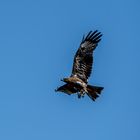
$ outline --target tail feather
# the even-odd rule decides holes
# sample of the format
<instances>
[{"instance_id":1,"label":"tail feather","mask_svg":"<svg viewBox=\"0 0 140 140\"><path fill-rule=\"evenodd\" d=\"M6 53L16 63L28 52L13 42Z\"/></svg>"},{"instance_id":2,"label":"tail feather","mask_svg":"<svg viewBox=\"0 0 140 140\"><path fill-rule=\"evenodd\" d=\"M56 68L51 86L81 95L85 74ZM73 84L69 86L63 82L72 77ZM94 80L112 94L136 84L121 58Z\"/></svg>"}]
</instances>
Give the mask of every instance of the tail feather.
<instances>
[{"instance_id":1,"label":"tail feather","mask_svg":"<svg viewBox=\"0 0 140 140\"><path fill-rule=\"evenodd\" d=\"M94 102L96 98L100 96L98 95L102 93L100 92L105 88L103 87L99 87L95 86L87 85L87 89L88 93L87 94Z\"/></svg>"}]
</instances>

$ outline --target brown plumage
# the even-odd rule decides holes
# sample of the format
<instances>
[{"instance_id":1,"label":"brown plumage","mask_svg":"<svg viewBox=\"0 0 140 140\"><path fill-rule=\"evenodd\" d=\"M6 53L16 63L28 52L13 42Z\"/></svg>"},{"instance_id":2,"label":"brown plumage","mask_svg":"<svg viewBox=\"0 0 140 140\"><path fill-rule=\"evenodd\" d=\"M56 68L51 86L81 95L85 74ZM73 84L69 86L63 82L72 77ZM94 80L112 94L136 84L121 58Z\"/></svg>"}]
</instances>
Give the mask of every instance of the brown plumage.
<instances>
[{"instance_id":1,"label":"brown plumage","mask_svg":"<svg viewBox=\"0 0 140 140\"><path fill-rule=\"evenodd\" d=\"M63 78L63 80L62 81L66 83L66 84L56 89L56 91L58 91L66 93L70 95L76 93L78 94L78 98L83 97L84 97L85 92L92 100L95 100L99 95L103 89L103 87L100 87L88 85L88 78L90 77L92 69L93 59L93 52L97 46L101 39L102 34L96 30L97 31L92 32L92 31L89 32L86 37L83 36L79 49L78 49L74 58L74 60L72 72L71 76L68 78Z\"/></svg>"}]
</instances>

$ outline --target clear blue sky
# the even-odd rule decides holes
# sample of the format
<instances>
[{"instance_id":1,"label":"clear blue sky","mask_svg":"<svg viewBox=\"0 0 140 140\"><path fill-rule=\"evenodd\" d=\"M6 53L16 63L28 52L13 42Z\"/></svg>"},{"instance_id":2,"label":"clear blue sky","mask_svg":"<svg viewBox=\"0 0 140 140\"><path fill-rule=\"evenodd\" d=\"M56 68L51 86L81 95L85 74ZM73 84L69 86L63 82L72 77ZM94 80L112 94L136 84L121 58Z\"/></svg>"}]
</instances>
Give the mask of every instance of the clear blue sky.
<instances>
[{"instance_id":1,"label":"clear blue sky","mask_svg":"<svg viewBox=\"0 0 140 140\"><path fill-rule=\"evenodd\" d=\"M69 1L63 0L42 0L38 1L34 0L27 0L23 1L13 0L0 1L0 140L70 140L75 139L86 140L140 140L140 74L139 76L140 68L140 2L137 0L119 0L115 1L111 0L102 1L88 0L73 0ZM93 72L89 80L91 84L99 85L105 87L100 98L98 98L96 102L92 102L87 96L83 99L79 100L76 95L70 96L63 94L58 94L54 92L55 87L62 85L61 78L66 77L70 75L74 55L82 38L83 34L96 29L100 30L103 34L103 38L95 52L95 60Z\"/></svg>"}]
</instances>

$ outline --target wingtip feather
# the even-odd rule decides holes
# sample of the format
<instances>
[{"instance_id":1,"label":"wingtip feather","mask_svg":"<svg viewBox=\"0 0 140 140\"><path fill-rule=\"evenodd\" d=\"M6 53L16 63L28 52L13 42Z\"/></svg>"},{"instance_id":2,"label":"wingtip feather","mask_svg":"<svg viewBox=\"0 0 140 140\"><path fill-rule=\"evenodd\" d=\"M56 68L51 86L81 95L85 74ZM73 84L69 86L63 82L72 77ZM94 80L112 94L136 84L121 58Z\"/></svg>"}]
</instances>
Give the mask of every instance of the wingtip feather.
<instances>
[{"instance_id":1,"label":"wingtip feather","mask_svg":"<svg viewBox=\"0 0 140 140\"><path fill-rule=\"evenodd\" d=\"M90 31L84 39L83 41L82 39L82 42L87 41L91 41L97 43L101 40L102 34L101 32L98 32L98 30L93 31L95 32L91 31Z\"/></svg>"}]
</instances>

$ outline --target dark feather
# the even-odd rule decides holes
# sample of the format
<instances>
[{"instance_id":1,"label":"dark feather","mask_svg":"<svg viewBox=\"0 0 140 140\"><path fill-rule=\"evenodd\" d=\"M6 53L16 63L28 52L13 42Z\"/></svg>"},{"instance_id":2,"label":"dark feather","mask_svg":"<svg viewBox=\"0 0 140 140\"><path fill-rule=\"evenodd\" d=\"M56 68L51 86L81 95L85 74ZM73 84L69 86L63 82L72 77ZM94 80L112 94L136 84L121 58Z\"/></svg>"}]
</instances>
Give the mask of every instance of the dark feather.
<instances>
[{"instance_id":1,"label":"dark feather","mask_svg":"<svg viewBox=\"0 0 140 140\"><path fill-rule=\"evenodd\" d=\"M87 94L94 102L96 98L98 98L101 93L101 92L104 88L105 87L101 87L95 86L87 85L87 92L88 90Z\"/></svg>"},{"instance_id":2,"label":"dark feather","mask_svg":"<svg viewBox=\"0 0 140 140\"><path fill-rule=\"evenodd\" d=\"M78 92L76 89L77 88L72 87L74 86L70 84L66 84L60 87L55 90L56 92L59 91L70 95L71 94Z\"/></svg>"},{"instance_id":3,"label":"dark feather","mask_svg":"<svg viewBox=\"0 0 140 140\"><path fill-rule=\"evenodd\" d=\"M93 51L96 47L98 44L98 43L101 39L102 34L96 30L97 31L92 32L92 31L89 32L85 38L83 35L83 38L79 48L77 51L75 56L74 59L72 74L71 76L76 76L82 80L86 83L87 83L87 81L90 75L92 70L93 56Z\"/></svg>"}]
</instances>

